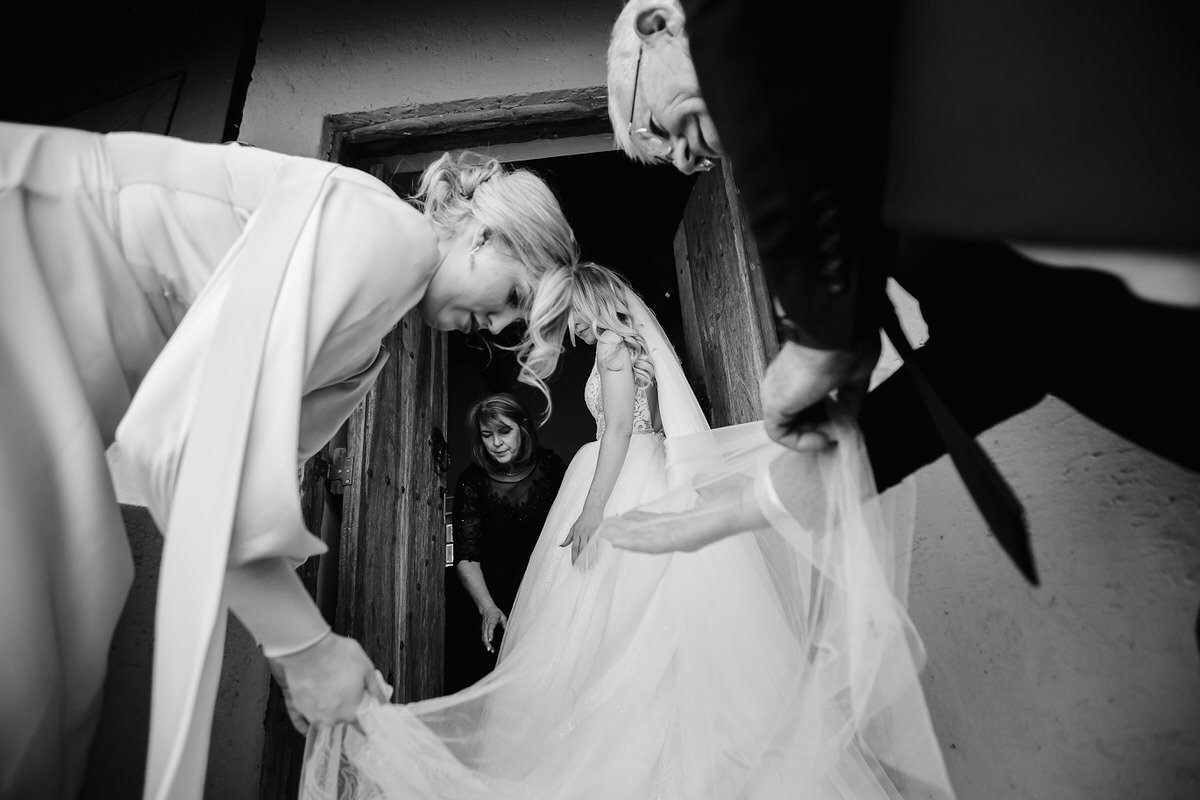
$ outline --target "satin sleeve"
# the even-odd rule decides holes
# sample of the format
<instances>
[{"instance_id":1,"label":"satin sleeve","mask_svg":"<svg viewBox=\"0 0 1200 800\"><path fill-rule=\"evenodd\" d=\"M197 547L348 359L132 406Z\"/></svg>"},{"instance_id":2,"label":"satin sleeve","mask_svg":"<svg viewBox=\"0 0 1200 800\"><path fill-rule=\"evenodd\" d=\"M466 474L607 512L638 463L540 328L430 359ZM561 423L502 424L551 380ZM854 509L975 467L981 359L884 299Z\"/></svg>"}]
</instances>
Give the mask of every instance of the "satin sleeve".
<instances>
[{"instance_id":1,"label":"satin sleeve","mask_svg":"<svg viewBox=\"0 0 1200 800\"><path fill-rule=\"evenodd\" d=\"M298 468L329 439L367 393L387 358L380 341L419 298L427 282L436 246L434 235L419 214L380 183L358 171L338 169L296 241L277 243L291 252L283 282L271 317L263 364L258 374L222 376L230 382L254 381L257 385L229 555L230 568L260 558L284 556L295 562L323 552L326 546L304 528L299 501ZM251 214L246 230L212 275L147 374L116 434L119 448L161 531L166 531L181 453L185 447L210 340L231 282L230 264L237 264L236 251L247 237L274 235Z\"/></svg>"}]
</instances>

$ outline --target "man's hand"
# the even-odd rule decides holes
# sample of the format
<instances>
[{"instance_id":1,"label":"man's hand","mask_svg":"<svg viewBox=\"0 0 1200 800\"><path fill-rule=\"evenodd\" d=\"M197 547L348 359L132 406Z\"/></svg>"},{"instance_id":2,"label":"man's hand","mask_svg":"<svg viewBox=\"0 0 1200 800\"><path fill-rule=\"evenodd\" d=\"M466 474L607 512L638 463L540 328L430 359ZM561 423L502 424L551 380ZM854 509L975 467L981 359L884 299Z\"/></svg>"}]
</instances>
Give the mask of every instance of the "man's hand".
<instances>
[{"instance_id":1,"label":"man's hand","mask_svg":"<svg viewBox=\"0 0 1200 800\"><path fill-rule=\"evenodd\" d=\"M834 441L828 417L821 401L835 392L838 403L856 417L868 389L872 371L880 355L881 345L879 335L868 338L857 350L818 350L788 341L768 367L760 388L765 428L771 439L796 451L818 450L831 445Z\"/></svg>"}]
</instances>

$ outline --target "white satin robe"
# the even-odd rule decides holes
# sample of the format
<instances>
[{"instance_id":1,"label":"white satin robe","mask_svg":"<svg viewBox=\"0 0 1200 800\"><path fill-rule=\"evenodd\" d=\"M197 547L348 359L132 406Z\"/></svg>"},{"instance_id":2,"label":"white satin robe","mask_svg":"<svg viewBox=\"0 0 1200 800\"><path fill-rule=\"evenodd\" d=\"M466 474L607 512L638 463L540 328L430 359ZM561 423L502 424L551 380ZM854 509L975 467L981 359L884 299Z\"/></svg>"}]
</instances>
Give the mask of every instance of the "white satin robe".
<instances>
[{"instance_id":1,"label":"white satin robe","mask_svg":"<svg viewBox=\"0 0 1200 800\"><path fill-rule=\"evenodd\" d=\"M197 144L147 134L101 134L0 123L0 643L0 797L74 798L96 722L111 636L130 585L133 565L104 454L114 437L167 542L157 612L155 690L147 797L200 797L211 713L224 626L223 566L275 555L301 561L325 549L302 525L296 481L298 464L324 445L365 394L386 358L379 341L420 298L428 279L400 256L432 245L421 216L380 182L357 170L247 147ZM200 425L209 463L179 477L188 437ZM263 273L277 275L256 290L269 301L249 309L228 303ZM205 529L208 510L197 498L226 506L233 533ZM235 358L243 338L261 337L261 358ZM244 432L220 418L227 404L244 406ZM213 554L199 571L171 549ZM193 512L172 517L173 503L190 495ZM189 620L198 598L207 598L202 620ZM189 623L163 630L172 615Z\"/></svg>"}]
</instances>

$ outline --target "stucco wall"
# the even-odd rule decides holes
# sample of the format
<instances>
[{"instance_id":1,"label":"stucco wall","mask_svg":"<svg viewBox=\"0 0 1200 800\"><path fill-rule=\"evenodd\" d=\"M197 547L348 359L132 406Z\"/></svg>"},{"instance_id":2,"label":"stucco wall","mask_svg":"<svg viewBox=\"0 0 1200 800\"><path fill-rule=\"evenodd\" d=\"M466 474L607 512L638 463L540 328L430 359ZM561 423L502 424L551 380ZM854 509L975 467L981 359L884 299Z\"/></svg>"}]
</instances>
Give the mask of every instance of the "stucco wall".
<instances>
[{"instance_id":1,"label":"stucco wall","mask_svg":"<svg viewBox=\"0 0 1200 800\"><path fill-rule=\"evenodd\" d=\"M466 0L426 3L350 0L331 6L325 2L269 0L255 67L243 117L241 139L259 146L299 155L317 155L324 115L360 111L403 105L598 85L604 83L604 59L608 32L621 4L591 0L537 0L522 2Z\"/></svg>"},{"instance_id":2,"label":"stucco wall","mask_svg":"<svg viewBox=\"0 0 1200 800\"><path fill-rule=\"evenodd\" d=\"M1000 426L982 439L1027 506L1043 587L1027 587L987 533L955 473L944 460L920 474L917 536L911 595L912 612L930 654L925 684L947 760L962 797L1027 798L1192 798L1200 796L1200 664L1194 630L1200 593L1200 479L1137 449L1056 401L1051 400Z\"/></svg>"},{"instance_id":3,"label":"stucco wall","mask_svg":"<svg viewBox=\"0 0 1200 800\"><path fill-rule=\"evenodd\" d=\"M923 679L930 709L956 789L962 798L1046 799L1191 798L1200 796L1200 648L1195 629L1200 592L1200 477L1143 451L1051 398L979 437L1019 496L1028 514L1042 587L1029 586L994 541L947 457L917 474L918 500L909 607L927 648L927 668ZM921 343L926 333L916 303L893 284L891 289L912 342ZM889 347L880 362L885 373L899 363Z\"/></svg>"},{"instance_id":4,"label":"stucco wall","mask_svg":"<svg viewBox=\"0 0 1200 800\"><path fill-rule=\"evenodd\" d=\"M1193 630L1200 593L1200 479L1145 454L1055 401L1048 401L981 437L1028 507L1044 586L1028 588L996 546L945 459L919 474L918 526L911 584L911 611L928 649L926 684L933 716L960 797L990 800L1109 800L1200 797L1200 659ZM243 118L243 140L286 152L316 156L324 115L400 105L602 84L608 30L619 2L446 2L434 4L371 2L329 4L269 2L259 54Z\"/></svg>"},{"instance_id":5,"label":"stucco wall","mask_svg":"<svg viewBox=\"0 0 1200 800\"><path fill-rule=\"evenodd\" d=\"M155 604L163 539L145 507L123 503L122 510L135 564L135 579L114 636L105 684L101 719L92 749L81 797L109 800L136 800L141 797L149 730ZM251 800L258 798L269 674L266 665L251 636L231 614L214 713L204 797L222 800Z\"/></svg>"}]
</instances>

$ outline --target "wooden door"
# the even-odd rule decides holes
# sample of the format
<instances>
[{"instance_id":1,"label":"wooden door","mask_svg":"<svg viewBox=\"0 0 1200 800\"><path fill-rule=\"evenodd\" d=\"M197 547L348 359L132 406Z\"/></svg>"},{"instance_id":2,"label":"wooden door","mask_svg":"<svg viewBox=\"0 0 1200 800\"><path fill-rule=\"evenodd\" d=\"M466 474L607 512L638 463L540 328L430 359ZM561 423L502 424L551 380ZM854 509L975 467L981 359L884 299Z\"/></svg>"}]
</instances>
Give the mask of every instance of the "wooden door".
<instances>
[{"instance_id":1,"label":"wooden door","mask_svg":"<svg viewBox=\"0 0 1200 800\"><path fill-rule=\"evenodd\" d=\"M759 385L766 366L779 349L769 297L761 265L731 173L721 161L714 169L697 178L674 239L676 267L684 326L684 352L689 375L703 377L704 404L712 425L716 427L762 419Z\"/></svg>"},{"instance_id":2,"label":"wooden door","mask_svg":"<svg viewBox=\"0 0 1200 800\"><path fill-rule=\"evenodd\" d=\"M407 702L441 694L443 677L444 608L444 550L443 499L445 494L444 431L446 427L446 335L423 324L416 310L409 313L383 341L391 355L370 393L348 421L348 457L351 478L343 502L335 630L358 640L395 690L394 701Z\"/></svg>"}]
</instances>

